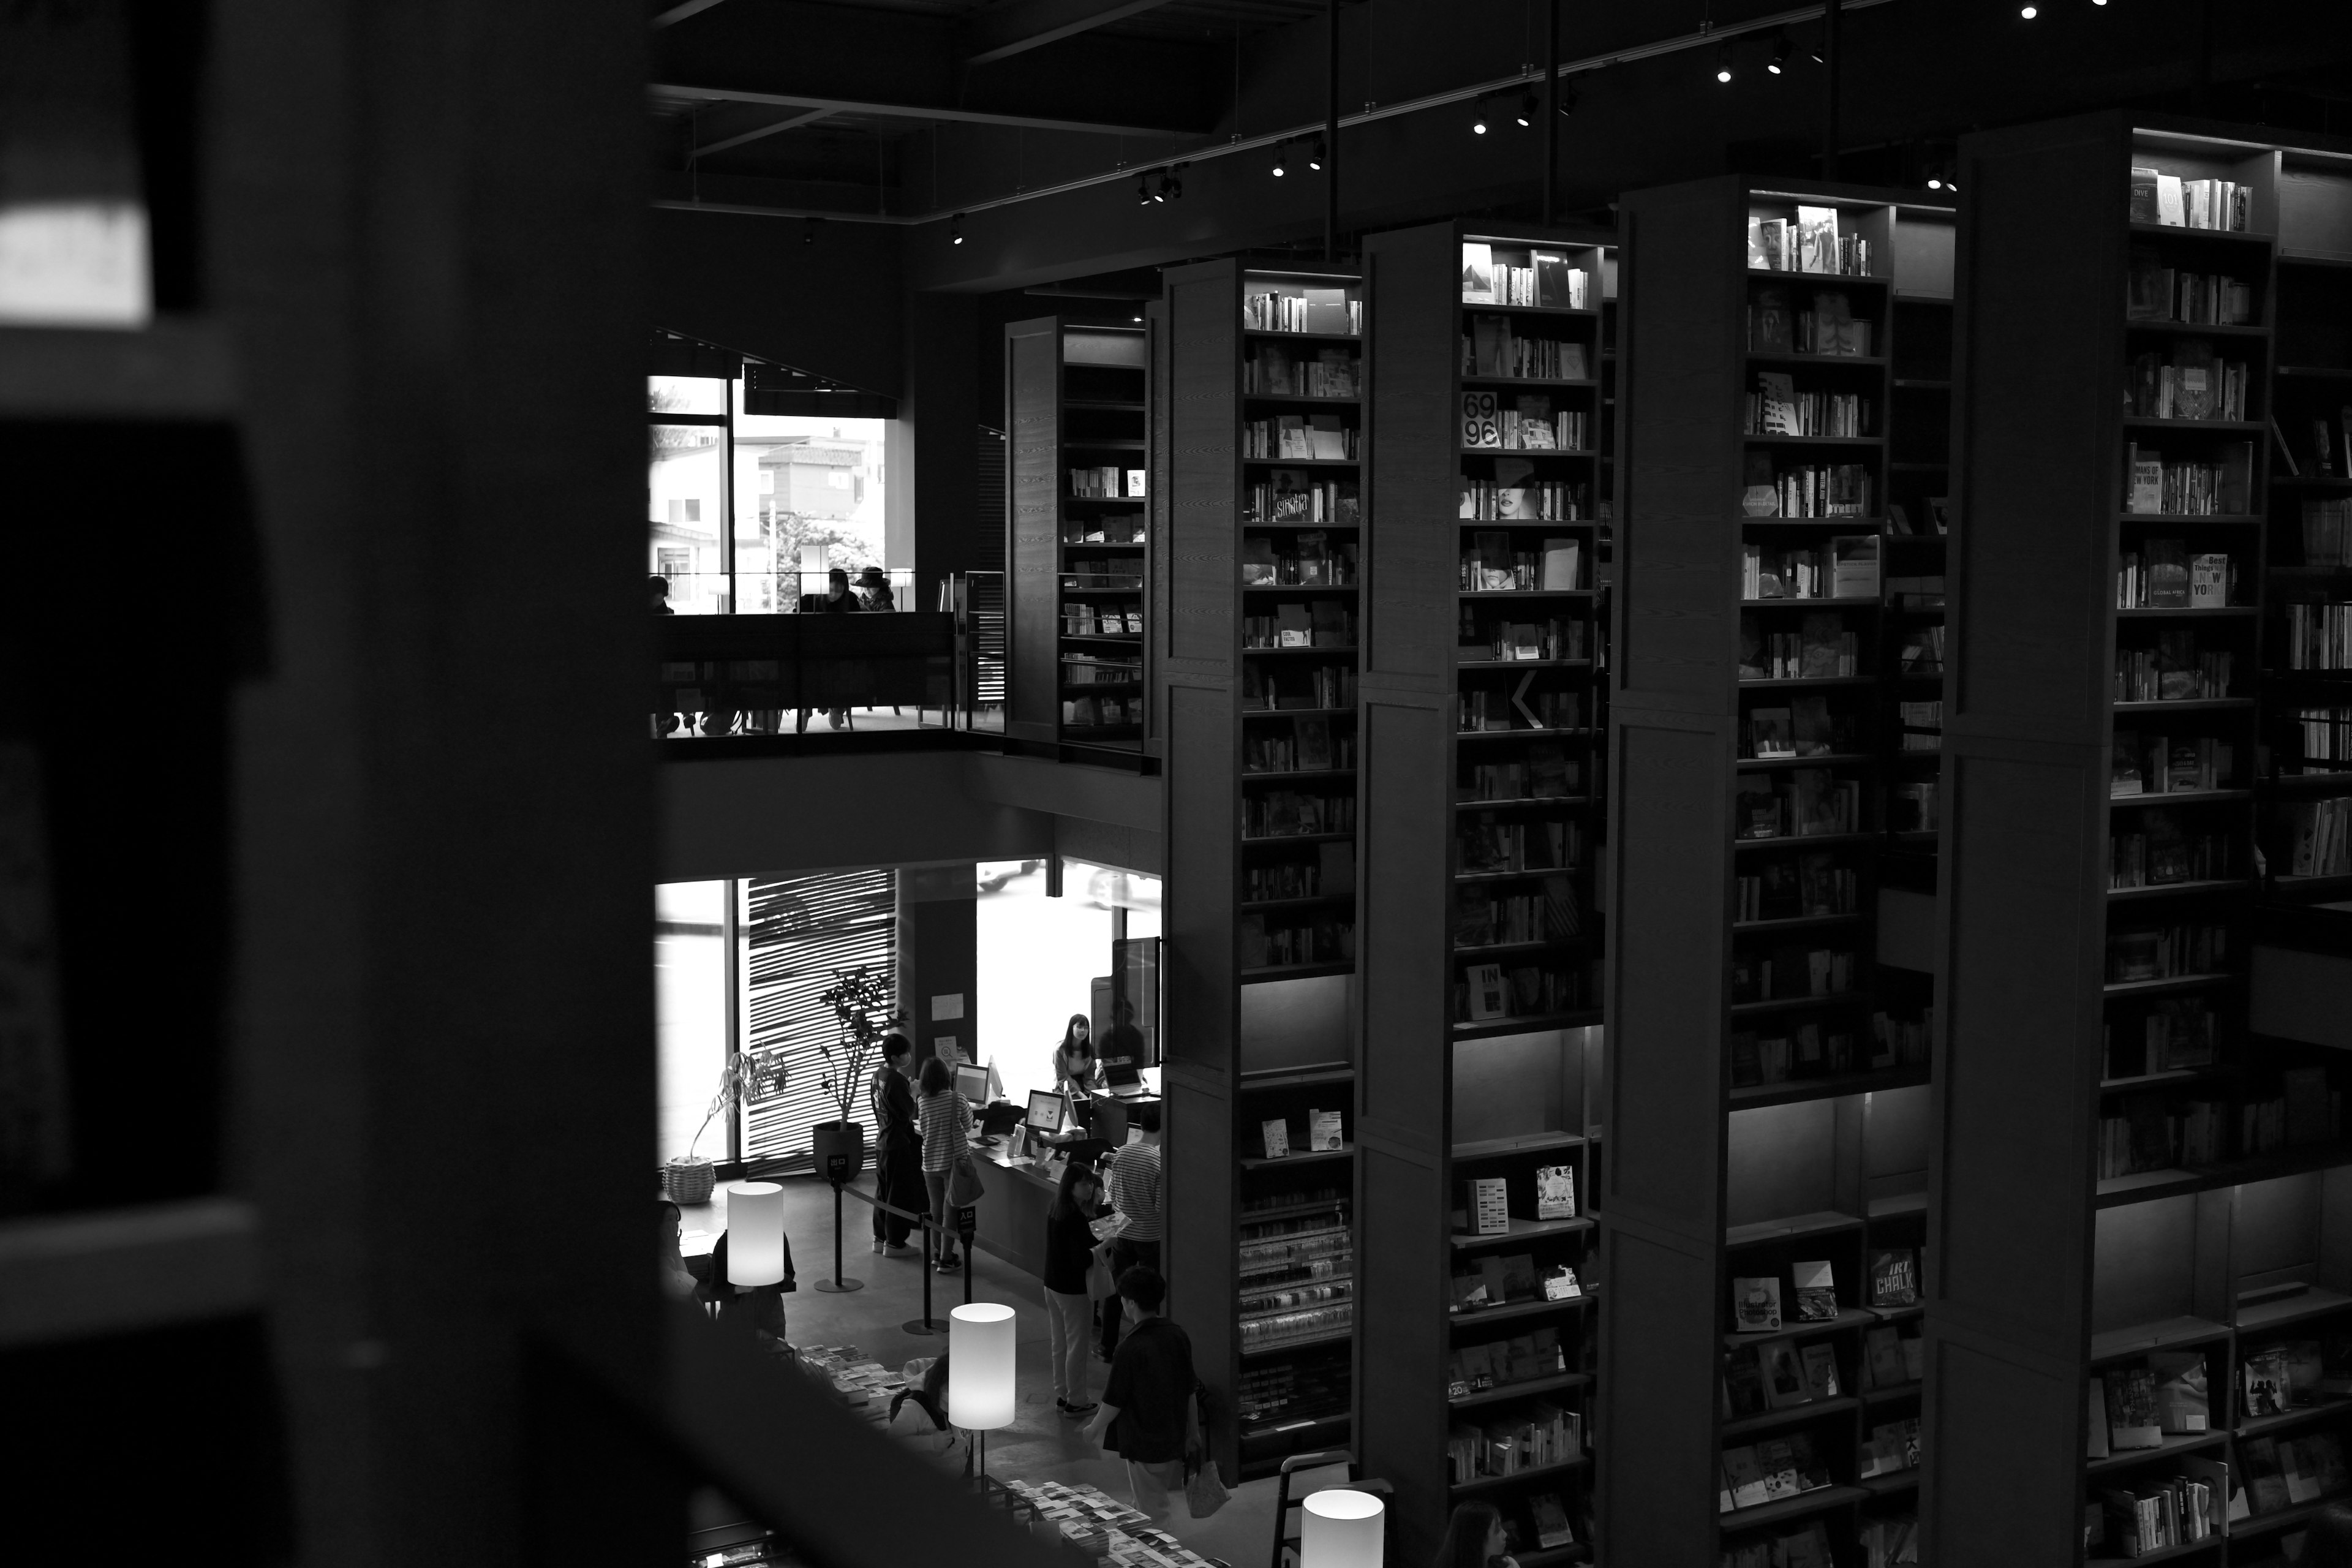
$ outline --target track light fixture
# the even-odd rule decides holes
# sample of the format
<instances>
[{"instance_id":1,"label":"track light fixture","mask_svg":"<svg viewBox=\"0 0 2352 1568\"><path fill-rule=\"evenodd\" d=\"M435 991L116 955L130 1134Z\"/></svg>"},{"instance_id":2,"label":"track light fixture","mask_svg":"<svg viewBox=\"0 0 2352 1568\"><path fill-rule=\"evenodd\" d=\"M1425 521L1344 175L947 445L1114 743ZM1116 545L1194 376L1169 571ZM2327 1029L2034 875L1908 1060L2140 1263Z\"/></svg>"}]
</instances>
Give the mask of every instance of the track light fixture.
<instances>
[{"instance_id":1,"label":"track light fixture","mask_svg":"<svg viewBox=\"0 0 2352 1568\"><path fill-rule=\"evenodd\" d=\"M1482 98L1475 107L1471 129L1473 133L1478 135L1486 135L1489 128L1486 102Z\"/></svg>"},{"instance_id":2,"label":"track light fixture","mask_svg":"<svg viewBox=\"0 0 2352 1568\"><path fill-rule=\"evenodd\" d=\"M1728 42L1718 47L1715 71L1716 79L1720 83L1729 83L1733 79L1732 57Z\"/></svg>"},{"instance_id":3,"label":"track light fixture","mask_svg":"<svg viewBox=\"0 0 2352 1568\"><path fill-rule=\"evenodd\" d=\"M1769 71L1775 75L1782 74L1793 50L1793 44L1784 29L1776 29L1772 38L1772 52L1768 67Z\"/></svg>"},{"instance_id":4,"label":"track light fixture","mask_svg":"<svg viewBox=\"0 0 2352 1568\"><path fill-rule=\"evenodd\" d=\"M952 246L960 246L965 242L961 228L964 215L958 213L951 216L950 239Z\"/></svg>"},{"instance_id":5,"label":"track light fixture","mask_svg":"<svg viewBox=\"0 0 2352 1568\"><path fill-rule=\"evenodd\" d=\"M1156 199L1162 203L1181 199L1182 193L1181 179L1173 170L1161 173Z\"/></svg>"},{"instance_id":6,"label":"track light fixture","mask_svg":"<svg viewBox=\"0 0 2352 1568\"><path fill-rule=\"evenodd\" d=\"M804 224L803 239L804 246L814 246L817 234L819 219L812 216L807 217Z\"/></svg>"},{"instance_id":7,"label":"track light fixture","mask_svg":"<svg viewBox=\"0 0 2352 1568\"><path fill-rule=\"evenodd\" d=\"M1274 177L1280 178L1286 176L1286 149L1277 149L1273 163L1271 172Z\"/></svg>"},{"instance_id":8,"label":"track light fixture","mask_svg":"<svg viewBox=\"0 0 2352 1568\"><path fill-rule=\"evenodd\" d=\"M1325 144L1321 137L1318 137L1311 145L1307 159L1307 166L1312 170L1319 172L1323 169L1326 153Z\"/></svg>"},{"instance_id":9,"label":"track light fixture","mask_svg":"<svg viewBox=\"0 0 2352 1568\"><path fill-rule=\"evenodd\" d=\"M2036 18L2038 15L2038 6L2029 4L2021 6L2020 11L2021 18L2030 21Z\"/></svg>"},{"instance_id":10,"label":"track light fixture","mask_svg":"<svg viewBox=\"0 0 2352 1568\"><path fill-rule=\"evenodd\" d=\"M1530 89L1523 92L1520 98L1516 116L1516 122L1522 128L1530 127L1536 122L1539 110L1536 95Z\"/></svg>"},{"instance_id":11,"label":"track light fixture","mask_svg":"<svg viewBox=\"0 0 2352 1568\"><path fill-rule=\"evenodd\" d=\"M1139 205L1152 205L1152 199L1148 173L1139 173L1136 195Z\"/></svg>"},{"instance_id":12,"label":"track light fixture","mask_svg":"<svg viewBox=\"0 0 2352 1568\"><path fill-rule=\"evenodd\" d=\"M1579 98L1572 79L1564 79L1559 85L1559 113L1563 116L1573 115L1578 105Z\"/></svg>"}]
</instances>

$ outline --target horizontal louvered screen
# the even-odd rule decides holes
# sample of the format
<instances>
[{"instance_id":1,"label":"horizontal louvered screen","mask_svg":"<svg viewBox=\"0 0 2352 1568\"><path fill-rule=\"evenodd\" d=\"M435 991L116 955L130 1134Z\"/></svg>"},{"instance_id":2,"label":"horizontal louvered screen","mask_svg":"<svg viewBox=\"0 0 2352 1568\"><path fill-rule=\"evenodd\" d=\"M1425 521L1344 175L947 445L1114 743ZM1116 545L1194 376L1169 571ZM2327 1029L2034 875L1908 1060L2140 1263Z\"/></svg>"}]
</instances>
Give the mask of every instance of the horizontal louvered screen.
<instances>
[{"instance_id":1,"label":"horizontal louvered screen","mask_svg":"<svg viewBox=\"0 0 2352 1568\"><path fill-rule=\"evenodd\" d=\"M807 1158L813 1125L835 1119L839 1110L822 1089L824 1064L818 1047L835 1040L836 1022L820 996L834 984L835 973L868 965L895 984L895 872L884 869L748 882L747 1047L752 1064L751 1084L746 1097L742 1146L748 1162ZM865 1102L861 1085L854 1106Z\"/></svg>"}]
</instances>

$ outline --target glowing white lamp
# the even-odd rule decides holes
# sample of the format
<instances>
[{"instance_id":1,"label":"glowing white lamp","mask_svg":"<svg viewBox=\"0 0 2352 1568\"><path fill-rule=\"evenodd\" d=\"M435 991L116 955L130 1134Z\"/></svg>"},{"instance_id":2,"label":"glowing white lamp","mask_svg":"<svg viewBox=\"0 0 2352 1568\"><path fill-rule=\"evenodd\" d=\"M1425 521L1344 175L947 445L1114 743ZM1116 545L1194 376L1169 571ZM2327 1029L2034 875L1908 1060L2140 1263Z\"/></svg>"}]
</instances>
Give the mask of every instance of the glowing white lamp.
<instances>
[{"instance_id":1,"label":"glowing white lamp","mask_svg":"<svg viewBox=\"0 0 2352 1568\"><path fill-rule=\"evenodd\" d=\"M1316 1492L1303 1500L1299 1568L1381 1568L1384 1546L1384 1505L1378 1496L1350 1489L1336 1489Z\"/></svg>"},{"instance_id":2,"label":"glowing white lamp","mask_svg":"<svg viewBox=\"0 0 2352 1568\"><path fill-rule=\"evenodd\" d=\"M970 1431L986 1431L1009 1426L1014 1420L1015 1389L1015 1315L1013 1308L1001 1303L976 1302L954 1308L950 1314L949 1389L949 1411L953 1426Z\"/></svg>"},{"instance_id":3,"label":"glowing white lamp","mask_svg":"<svg viewBox=\"0 0 2352 1568\"><path fill-rule=\"evenodd\" d=\"M728 1283L740 1286L779 1285L783 1279L783 1207L782 1187L772 1183L740 1182L728 1187Z\"/></svg>"}]
</instances>

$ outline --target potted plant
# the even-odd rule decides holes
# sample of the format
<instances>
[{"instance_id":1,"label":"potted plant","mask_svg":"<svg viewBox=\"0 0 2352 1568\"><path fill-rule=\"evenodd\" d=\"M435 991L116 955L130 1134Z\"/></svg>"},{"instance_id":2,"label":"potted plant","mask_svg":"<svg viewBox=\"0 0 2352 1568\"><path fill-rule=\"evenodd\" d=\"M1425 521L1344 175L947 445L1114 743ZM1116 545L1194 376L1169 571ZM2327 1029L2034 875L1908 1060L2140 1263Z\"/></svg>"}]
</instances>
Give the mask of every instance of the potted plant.
<instances>
[{"instance_id":1,"label":"potted plant","mask_svg":"<svg viewBox=\"0 0 2352 1568\"><path fill-rule=\"evenodd\" d=\"M696 1157L694 1151L701 1136L714 1120L741 1105L749 1079L749 1059L745 1052L731 1052L722 1071L719 1088L685 1156L669 1161L666 1169L665 1187L669 1199L679 1204L698 1204L709 1201L715 1184L715 1167L711 1161Z\"/></svg>"},{"instance_id":2,"label":"potted plant","mask_svg":"<svg viewBox=\"0 0 2352 1568\"><path fill-rule=\"evenodd\" d=\"M812 1129L812 1151L817 1173L830 1180L846 1182L862 1169L864 1127L852 1117L884 1034L898 1022L891 982L870 966L834 972L835 984L821 995L836 1018L837 1042L818 1047L827 1066L820 1085L840 1111L838 1120L818 1124Z\"/></svg>"}]
</instances>

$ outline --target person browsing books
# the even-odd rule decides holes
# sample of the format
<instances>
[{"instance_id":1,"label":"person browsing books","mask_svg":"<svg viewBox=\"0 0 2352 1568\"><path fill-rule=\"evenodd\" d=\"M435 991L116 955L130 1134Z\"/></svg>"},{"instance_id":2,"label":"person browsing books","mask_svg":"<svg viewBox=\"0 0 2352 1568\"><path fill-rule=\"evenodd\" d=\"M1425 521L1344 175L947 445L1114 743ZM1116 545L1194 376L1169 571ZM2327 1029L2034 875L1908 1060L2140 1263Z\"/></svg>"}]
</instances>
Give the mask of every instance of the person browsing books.
<instances>
[{"instance_id":1,"label":"person browsing books","mask_svg":"<svg viewBox=\"0 0 2352 1568\"><path fill-rule=\"evenodd\" d=\"M1095 1093L1106 1088L1102 1067L1096 1055L1088 1018L1083 1014L1071 1015L1064 1036L1054 1055L1055 1089L1062 1092Z\"/></svg>"},{"instance_id":2,"label":"person browsing books","mask_svg":"<svg viewBox=\"0 0 2352 1568\"><path fill-rule=\"evenodd\" d=\"M1434 1568L1518 1568L1507 1552L1508 1544L1500 1510L1491 1503L1474 1501L1458 1504L1454 1509L1434 1561Z\"/></svg>"},{"instance_id":3,"label":"person browsing books","mask_svg":"<svg viewBox=\"0 0 2352 1568\"><path fill-rule=\"evenodd\" d=\"M1134 1506L1156 1523L1170 1518L1170 1492L1183 1489L1186 1461L1202 1450L1196 1378L1189 1335L1162 1314L1166 1283L1155 1268L1135 1266L1118 1276L1118 1298L1135 1324L1118 1351L1095 1418L1086 1429L1086 1436L1125 1459Z\"/></svg>"},{"instance_id":4,"label":"person browsing books","mask_svg":"<svg viewBox=\"0 0 2352 1568\"><path fill-rule=\"evenodd\" d=\"M1056 1195L1047 1212L1045 1264L1041 1277L1047 1305L1049 1358L1056 1406L1066 1416L1089 1415L1096 1407L1088 1398L1087 1349L1092 1320L1092 1306L1087 1278L1095 1241L1090 1226L1101 1185L1095 1171L1073 1159L1065 1165Z\"/></svg>"},{"instance_id":5,"label":"person browsing books","mask_svg":"<svg viewBox=\"0 0 2352 1568\"><path fill-rule=\"evenodd\" d=\"M919 1079L920 1094L916 1103L921 1136L921 1169L929 1206L938 1232L936 1269L949 1273L960 1266L947 1197L948 1180L958 1164L969 1156L971 1113L970 1105L955 1089L952 1070L936 1055L923 1062Z\"/></svg>"},{"instance_id":6,"label":"person browsing books","mask_svg":"<svg viewBox=\"0 0 2352 1568\"><path fill-rule=\"evenodd\" d=\"M1144 1102L1131 1107L1129 1121L1136 1140L1112 1152L1106 1163L1107 1188L1112 1206L1126 1222L1110 1245L1110 1266L1116 1275L1139 1267L1157 1270L1160 1264L1164 1189L1160 1106ZM1115 1297L1103 1302L1100 1355L1106 1362L1114 1359L1118 1347L1122 1309L1121 1298Z\"/></svg>"}]
</instances>

